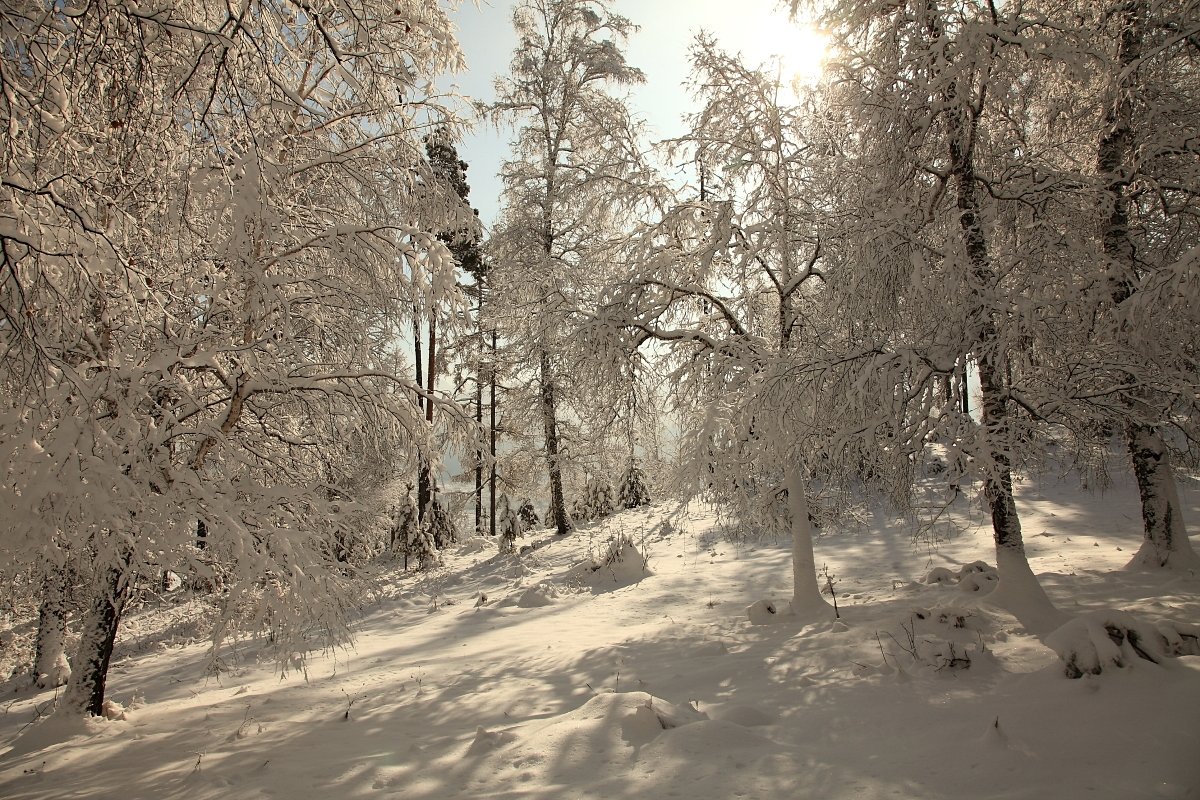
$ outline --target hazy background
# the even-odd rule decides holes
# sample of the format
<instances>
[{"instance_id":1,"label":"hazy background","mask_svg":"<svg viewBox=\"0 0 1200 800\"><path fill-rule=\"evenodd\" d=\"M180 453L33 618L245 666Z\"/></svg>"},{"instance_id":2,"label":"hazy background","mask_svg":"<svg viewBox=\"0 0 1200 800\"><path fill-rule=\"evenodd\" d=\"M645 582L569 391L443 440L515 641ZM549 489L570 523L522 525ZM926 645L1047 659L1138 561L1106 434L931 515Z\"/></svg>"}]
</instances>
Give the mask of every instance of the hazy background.
<instances>
[{"instance_id":1,"label":"hazy background","mask_svg":"<svg viewBox=\"0 0 1200 800\"><path fill-rule=\"evenodd\" d=\"M822 48L820 39L807 27L789 21L787 9L777 9L777 0L615 0L610 7L640 27L625 47L628 62L646 73L646 84L629 89L630 106L647 124L651 142L683 134L683 115L696 109L685 83L689 74L688 48L699 30L710 31L727 50L743 53L751 65L763 64L778 55L783 61L783 71L809 78L815 75ZM511 26L512 0L497 0L476 4L467 0L453 16L467 63L466 71L451 77L448 82L457 92L487 103L494 100L494 77L506 72L517 40ZM479 209L484 224L490 226L499 210L500 182L496 174L509 155L510 131L497 131L481 124L459 145L460 156L468 162L472 204Z\"/></svg>"}]
</instances>

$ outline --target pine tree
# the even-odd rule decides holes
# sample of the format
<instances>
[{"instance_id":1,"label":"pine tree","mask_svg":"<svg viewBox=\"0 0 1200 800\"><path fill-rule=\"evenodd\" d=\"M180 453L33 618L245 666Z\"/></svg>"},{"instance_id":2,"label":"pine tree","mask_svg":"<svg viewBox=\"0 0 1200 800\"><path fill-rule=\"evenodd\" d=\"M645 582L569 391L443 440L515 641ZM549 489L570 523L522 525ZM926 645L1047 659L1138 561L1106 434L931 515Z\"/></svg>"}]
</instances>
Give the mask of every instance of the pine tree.
<instances>
[{"instance_id":1,"label":"pine tree","mask_svg":"<svg viewBox=\"0 0 1200 800\"><path fill-rule=\"evenodd\" d=\"M622 479L618 495L619 504L622 508L631 509L651 504L651 497L645 474L635 460L631 459Z\"/></svg>"},{"instance_id":2,"label":"pine tree","mask_svg":"<svg viewBox=\"0 0 1200 800\"><path fill-rule=\"evenodd\" d=\"M521 522L522 530L527 531L537 528L540 522L540 519L531 500L527 498L522 500L521 504L516 512ZM548 515L548 519L552 518L552 515Z\"/></svg>"},{"instance_id":3,"label":"pine tree","mask_svg":"<svg viewBox=\"0 0 1200 800\"><path fill-rule=\"evenodd\" d=\"M390 535L393 552L402 557L405 570L409 569L411 565L420 568L425 568L439 563L438 549L434 540L419 518L416 501L412 494L413 486L410 484L404 497L392 512Z\"/></svg>"},{"instance_id":4,"label":"pine tree","mask_svg":"<svg viewBox=\"0 0 1200 800\"><path fill-rule=\"evenodd\" d=\"M497 511L497 523L500 539L500 552L511 553L516 551L516 540L523 535L528 528L522 516L512 509L507 495L502 495L499 499Z\"/></svg>"}]
</instances>

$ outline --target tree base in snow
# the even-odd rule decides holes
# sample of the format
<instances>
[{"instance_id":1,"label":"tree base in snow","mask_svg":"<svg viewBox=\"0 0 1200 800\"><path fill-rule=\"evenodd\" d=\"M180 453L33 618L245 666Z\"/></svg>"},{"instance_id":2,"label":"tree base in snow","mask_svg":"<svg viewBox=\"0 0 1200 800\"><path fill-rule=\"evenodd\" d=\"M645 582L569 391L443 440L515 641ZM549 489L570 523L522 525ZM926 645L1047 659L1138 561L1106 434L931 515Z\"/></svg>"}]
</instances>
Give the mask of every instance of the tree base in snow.
<instances>
[{"instance_id":1,"label":"tree base in snow","mask_svg":"<svg viewBox=\"0 0 1200 800\"><path fill-rule=\"evenodd\" d=\"M1164 570L1181 573L1191 573L1200 575L1200 556L1190 547L1163 552L1149 541L1143 540L1142 545L1134 556L1123 568L1127 571Z\"/></svg>"},{"instance_id":2,"label":"tree base in snow","mask_svg":"<svg viewBox=\"0 0 1200 800\"><path fill-rule=\"evenodd\" d=\"M1200 625L1168 622L1150 623L1126 612L1108 610L1095 612L1071 620L1045 637L1045 643L1063 659L1065 676L1074 679L1087 674L1098 675L1110 667L1126 668L1141 660L1159 664L1167 658L1183 655L1200 655Z\"/></svg>"},{"instance_id":3,"label":"tree base in snow","mask_svg":"<svg viewBox=\"0 0 1200 800\"><path fill-rule=\"evenodd\" d=\"M805 624L816 622L834 621L836 617L834 609L820 597L817 602L812 602L798 609L793 602L779 603L773 600L759 600L746 608L746 614L751 624L757 625L799 621Z\"/></svg>"},{"instance_id":4,"label":"tree base in snow","mask_svg":"<svg viewBox=\"0 0 1200 800\"><path fill-rule=\"evenodd\" d=\"M63 686L67 684L71 675L71 669L65 654L59 653L50 670L37 675L34 682L38 688L45 689Z\"/></svg>"}]
</instances>

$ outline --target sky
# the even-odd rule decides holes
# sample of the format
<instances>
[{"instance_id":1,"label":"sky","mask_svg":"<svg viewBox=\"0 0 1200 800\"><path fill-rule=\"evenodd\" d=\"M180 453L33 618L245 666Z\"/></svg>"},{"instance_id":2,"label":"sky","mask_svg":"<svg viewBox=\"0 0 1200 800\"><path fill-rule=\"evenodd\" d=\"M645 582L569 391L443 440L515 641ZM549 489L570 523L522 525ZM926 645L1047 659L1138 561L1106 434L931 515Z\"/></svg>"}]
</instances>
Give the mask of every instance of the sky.
<instances>
[{"instance_id":1,"label":"sky","mask_svg":"<svg viewBox=\"0 0 1200 800\"><path fill-rule=\"evenodd\" d=\"M652 141L683 134L682 116L695 109L685 83L688 76L688 47L699 30L709 31L728 51L741 52L752 66L764 63L779 55L788 71L804 75L814 73L813 60L821 55L820 41L807 26L791 22L785 9L779 9L777 0L615 0L611 7L640 27L626 45L627 61L645 73L647 83L630 91L630 107L647 123ZM457 34L467 62L467 70L449 79L458 92L484 102L494 100L493 79L507 70L516 41L511 25L512 0L466 0L452 17L458 27ZM459 145L460 156L468 162L472 204L479 209L485 224L492 224L499 207L500 182L496 174L507 156L510 133L479 126Z\"/></svg>"}]
</instances>

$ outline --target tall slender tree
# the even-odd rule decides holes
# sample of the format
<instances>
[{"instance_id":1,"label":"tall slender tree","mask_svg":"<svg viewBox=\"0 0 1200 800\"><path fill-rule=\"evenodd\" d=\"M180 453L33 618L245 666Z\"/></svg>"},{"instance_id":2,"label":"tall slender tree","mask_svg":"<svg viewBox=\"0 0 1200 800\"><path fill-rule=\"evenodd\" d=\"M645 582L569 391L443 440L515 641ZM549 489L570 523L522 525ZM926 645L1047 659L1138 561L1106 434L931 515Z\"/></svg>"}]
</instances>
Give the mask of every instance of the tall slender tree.
<instances>
[{"instance_id":1,"label":"tall slender tree","mask_svg":"<svg viewBox=\"0 0 1200 800\"><path fill-rule=\"evenodd\" d=\"M491 110L496 117L518 124L513 160L503 166L506 211L492 242L497 256L493 285L507 307L519 309L519 317L509 314L507 330L528 343L528 360L537 389L553 526L563 535L572 528L564 495L562 426L563 354L571 310L579 306L577 291L587 271L597 266L588 256L605 236L618 202L638 186L634 174L643 169L633 123L622 100L608 93L610 88L643 81L642 72L628 65L621 47L634 26L603 3L593 0L525 0L512 14L518 42L509 74L497 80L497 100Z\"/></svg>"},{"instance_id":2,"label":"tall slender tree","mask_svg":"<svg viewBox=\"0 0 1200 800\"><path fill-rule=\"evenodd\" d=\"M1195 148L1185 144L1200 135L1199 94L1189 85L1200 79L1195 60L1196 4L1124 2L1097 22L1099 29L1110 32L1110 58L1105 60L1096 166L1101 188L1098 232L1112 304L1123 339L1149 355L1157 355L1168 342L1170 374L1186 364L1195 367L1194 354L1179 351L1171 328L1195 319L1188 307L1163 294L1179 296L1178 260L1194 260L1200 237L1194 219L1200 207L1200 165ZM1132 565L1200 570L1200 559L1188 538L1162 422L1191 415L1177 413L1194 404L1195 394L1184 389L1164 393L1139 375L1125 373L1126 382L1135 388L1126 396L1125 436L1141 500L1144 537ZM1158 283L1154 290L1182 319L1161 320L1165 307L1149 315L1138 309L1123 313L1137 293Z\"/></svg>"}]
</instances>

